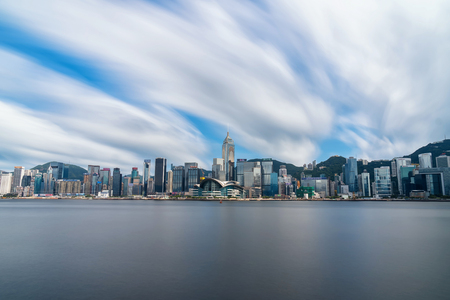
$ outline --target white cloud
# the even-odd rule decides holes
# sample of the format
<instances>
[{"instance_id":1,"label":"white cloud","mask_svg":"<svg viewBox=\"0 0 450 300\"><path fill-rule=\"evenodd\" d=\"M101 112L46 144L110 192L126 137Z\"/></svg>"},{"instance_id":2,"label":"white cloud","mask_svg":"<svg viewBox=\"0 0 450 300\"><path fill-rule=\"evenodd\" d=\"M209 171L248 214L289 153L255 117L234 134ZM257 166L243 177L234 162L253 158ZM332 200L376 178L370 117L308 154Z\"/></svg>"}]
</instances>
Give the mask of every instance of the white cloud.
<instances>
[{"instance_id":1,"label":"white cloud","mask_svg":"<svg viewBox=\"0 0 450 300\"><path fill-rule=\"evenodd\" d=\"M88 135L91 141L116 148L138 153L123 144L134 144L142 154L147 146L152 154L159 153L178 161L199 160L208 151L200 133L188 122L184 121L175 111L183 111L224 127L229 124L236 144L258 153L299 164L312 160L320 153L320 140L335 136L358 149L358 155L373 159L403 155L428 142L441 138L450 125L447 82L450 76L448 4L443 1L415 2L407 1L267 1L263 10L250 2L234 1L192 1L176 7L175 13L142 1L114 1L95 0L86 2L72 1L4 1L2 10L11 17L10 21L41 38L60 51L89 61L112 77L126 93L129 104L92 90L88 93L76 83L69 95L59 88L58 78L47 79L55 92L48 100L65 110L61 118L54 119L63 129L82 136ZM159 147L138 142L143 124L157 139ZM187 132L185 157L174 150L171 141L184 136L184 127ZM118 114L122 122L115 126L117 135L107 132ZM98 131L92 132L92 121L74 126L99 116L103 119L94 126ZM77 103L91 109L80 110L60 102ZM11 79L0 88L9 88L15 84ZM102 95L100 100L90 92ZM171 124L170 130L165 128L165 123ZM440 122L429 121L436 117Z\"/></svg>"},{"instance_id":2,"label":"white cloud","mask_svg":"<svg viewBox=\"0 0 450 300\"><path fill-rule=\"evenodd\" d=\"M0 109L2 116L2 129L0 133L0 152L4 158L0 165L5 168L11 167L11 162L25 164L29 167L50 160L70 161L85 166L89 164L99 164L106 167L123 167L125 172L133 166L139 166L144 158L162 156L170 157L172 161L182 163L186 159L193 160L205 165L202 155L207 148L200 132L183 118L171 110L162 106L143 107L130 105L111 97L92 88L5 51L0 51L0 64L7 66L9 72L0 72L1 91L4 96L0 101ZM14 78L14 84L4 83ZM9 97L20 97L13 101Z\"/></svg>"}]
</instances>

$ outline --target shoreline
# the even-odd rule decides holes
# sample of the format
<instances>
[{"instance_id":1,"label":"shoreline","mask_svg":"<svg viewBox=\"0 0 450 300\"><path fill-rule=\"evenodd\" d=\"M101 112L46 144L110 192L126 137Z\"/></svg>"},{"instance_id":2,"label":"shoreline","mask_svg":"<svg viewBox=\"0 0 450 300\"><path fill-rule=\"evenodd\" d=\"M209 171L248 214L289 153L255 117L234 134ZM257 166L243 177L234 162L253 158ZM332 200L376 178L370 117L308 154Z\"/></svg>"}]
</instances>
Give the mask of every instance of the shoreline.
<instances>
[{"instance_id":1,"label":"shoreline","mask_svg":"<svg viewBox=\"0 0 450 300\"><path fill-rule=\"evenodd\" d=\"M232 202L230 201L239 202L248 202L250 201L255 202L259 201L286 202L351 202L450 202L450 199L400 199L397 198L393 199L331 199L327 198L321 199L276 199L272 198L264 199L216 199L198 198L194 199L190 198L166 198L168 199L160 198L116 198L112 197L108 198L82 198L60 197L18 197L16 198L0 198L0 200L69 200L91 200L96 201L109 200L111 201L124 200L165 201L213 201Z\"/></svg>"}]
</instances>

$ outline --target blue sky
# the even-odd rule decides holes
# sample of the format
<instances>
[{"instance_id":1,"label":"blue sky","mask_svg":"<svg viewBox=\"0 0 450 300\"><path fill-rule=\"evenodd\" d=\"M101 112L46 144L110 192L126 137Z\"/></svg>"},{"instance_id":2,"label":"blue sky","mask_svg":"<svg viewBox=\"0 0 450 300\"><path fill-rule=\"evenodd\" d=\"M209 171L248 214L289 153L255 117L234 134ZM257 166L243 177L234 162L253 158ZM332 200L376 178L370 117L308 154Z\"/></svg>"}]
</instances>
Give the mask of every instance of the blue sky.
<instances>
[{"instance_id":1,"label":"blue sky","mask_svg":"<svg viewBox=\"0 0 450 300\"><path fill-rule=\"evenodd\" d=\"M419 147L449 135L450 26L448 1L309 1L111 1L101 0L81 1L5 1L0 2L0 114L2 121L0 136L0 169L11 170L15 164L29 167L52 160L74 163L85 167L89 164L129 169L142 164L143 159L163 156L176 165L195 160L203 167L210 169L212 158L221 156L221 145L228 127L236 145L236 157L241 158L268 157L300 165L316 160L320 162L332 155L353 156L368 159L388 159L410 153Z\"/></svg>"}]
</instances>

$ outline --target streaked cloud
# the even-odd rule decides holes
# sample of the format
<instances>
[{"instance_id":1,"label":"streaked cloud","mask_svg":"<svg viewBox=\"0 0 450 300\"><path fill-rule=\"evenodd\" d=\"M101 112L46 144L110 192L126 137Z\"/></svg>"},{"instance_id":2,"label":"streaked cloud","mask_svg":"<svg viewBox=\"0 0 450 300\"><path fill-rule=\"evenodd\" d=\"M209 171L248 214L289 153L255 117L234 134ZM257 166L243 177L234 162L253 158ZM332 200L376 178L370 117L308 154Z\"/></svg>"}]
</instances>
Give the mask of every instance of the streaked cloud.
<instances>
[{"instance_id":1,"label":"streaked cloud","mask_svg":"<svg viewBox=\"0 0 450 300\"><path fill-rule=\"evenodd\" d=\"M236 144L254 154L302 164L318 157L323 140L338 138L351 146L359 156L374 159L406 154L424 144L442 138L450 126L447 82L449 78L449 23L447 13L450 6L444 1L417 2L403 1L279 1L275 2L217 1L192 1L172 4L167 7L141 1L94 1L4 1L0 4L5 22L38 39L45 46L62 55L68 60L81 61L97 72L97 81L65 72L41 62L30 52L25 53L10 47L0 53L0 60L11 63L0 79L1 105L13 115L24 118L29 116L35 127L56 128L61 135L68 135L58 152L61 158L79 156L79 163L98 162L112 167L120 156L120 165L135 165L145 157L165 156L175 163L196 160L208 167L212 157L220 156L220 149L209 149L212 137L203 135L203 129L187 116L203 119L212 127L225 128L229 124ZM16 136L29 137L21 125L11 124L8 130L17 131L17 136L7 135L9 147L1 150L7 153L22 153L25 147ZM45 160L45 153L56 154L40 144L21 156L23 162ZM78 142L87 146L81 151L68 151ZM0 167L6 168L12 163L3 161ZM41 100L41 106L28 99ZM94 151L99 147L107 147L102 151Z\"/></svg>"}]
</instances>

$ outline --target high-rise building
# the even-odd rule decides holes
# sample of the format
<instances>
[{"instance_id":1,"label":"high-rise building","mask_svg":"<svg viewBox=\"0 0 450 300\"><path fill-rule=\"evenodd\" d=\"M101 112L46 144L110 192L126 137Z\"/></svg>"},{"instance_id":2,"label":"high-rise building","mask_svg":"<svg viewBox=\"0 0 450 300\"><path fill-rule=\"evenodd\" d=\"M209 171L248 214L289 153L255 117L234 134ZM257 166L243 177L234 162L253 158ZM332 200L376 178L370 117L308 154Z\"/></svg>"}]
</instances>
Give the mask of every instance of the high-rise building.
<instances>
[{"instance_id":1,"label":"high-rise building","mask_svg":"<svg viewBox=\"0 0 450 300\"><path fill-rule=\"evenodd\" d=\"M418 155L420 168L432 168L432 154L430 153L423 153Z\"/></svg>"},{"instance_id":2,"label":"high-rise building","mask_svg":"<svg viewBox=\"0 0 450 300\"><path fill-rule=\"evenodd\" d=\"M155 161L155 192L158 193L165 193L166 170L166 166L167 162L165 158L156 158Z\"/></svg>"},{"instance_id":3,"label":"high-rise building","mask_svg":"<svg viewBox=\"0 0 450 300\"><path fill-rule=\"evenodd\" d=\"M144 170L144 175L143 179L144 187L144 194L146 195L150 194L148 192L148 182L151 176L150 170L151 164L151 159L145 159L143 164Z\"/></svg>"},{"instance_id":4,"label":"high-rise building","mask_svg":"<svg viewBox=\"0 0 450 300\"><path fill-rule=\"evenodd\" d=\"M52 175L55 180L62 179L64 178L65 167L64 163L58 162L51 162L50 165L52 168Z\"/></svg>"},{"instance_id":5,"label":"high-rise building","mask_svg":"<svg viewBox=\"0 0 450 300\"><path fill-rule=\"evenodd\" d=\"M219 158L215 158L213 159L212 172L212 177L221 181L225 181L224 161L224 159L220 158Z\"/></svg>"},{"instance_id":6,"label":"high-rise building","mask_svg":"<svg viewBox=\"0 0 450 300\"><path fill-rule=\"evenodd\" d=\"M173 170L173 193L182 193L184 190L185 192L185 168L182 166L175 166Z\"/></svg>"},{"instance_id":7,"label":"high-rise building","mask_svg":"<svg viewBox=\"0 0 450 300\"><path fill-rule=\"evenodd\" d=\"M14 192L16 187L20 187L22 182L22 178L24 175L24 171L25 171L24 167L20 166L16 166L14 169L13 180L12 184L11 191Z\"/></svg>"},{"instance_id":8,"label":"high-rise building","mask_svg":"<svg viewBox=\"0 0 450 300\"><path fill-rule=\"evenodd\" d=\"M436 158L436 166L437 168L450 167L450 156L446 156L444 153Z\"/></svg>"},{"instance_id":9,"label":"high-rise building","mask_svg":"<svg viewBox=\"0 0 450 300\"><path fill-rule=\"evenodd\" d=\"M279 175L280 177L283 176L287 175L287 172L286 165L281 165L279 169Z\"/></svg>"},{"instance_id":10,"label":"high-rise building","mask_svg":"<svg viewBox=\"0 0 450 300\"><path fill-rule=\"evenodd\" d=\"M39 174L36 174L34 178L35 178L34 183L34 194L39 194L41 193L43 178L43 174L41 173L37 173Z\"/></svg>"},{"instance_id":11,"label":"high-rise building","mask_svg":"<svg viewBox=\"0 0 450 300\"><path fill-rule=\"evenodd\" d=\"M371 192L370 175L367 171L368 170L364 170L363 173L359 174L358 177L359 195L363 197L369 197L371 196Z\"/></svg>"},{"instance_id":12,"label":"high-rise building","mask_svg":"<svg viewBox=\"0 0 450 300\"><path fill-rule=\"evenodd\" d=\"M409 158L401 158L400 157L393 159L395 160L396 172L397 178L398 190L400 195L404 195L402 180L400 172L400 168L403 166L410 166L411 164L411 159Z\"/></svg>"},{"instance_id":13,"label":"high-rise building","mask_svg":"<svg viewBox=\"0 0 450 300\"><path fill-rule=\"evenodd\" d=\"M261 174L262 178L261 182L262 186L262 195L265 196L273 196L272 192L271 181L271 173L273 173L273 162L271 158L265 158L267 159L262 159L261 166Z\"/></svg>"},{"instance_id":14,"label":"high-rise building","mask_svg":"<svg viewBox=\"0 0 450 300\"><path fill-rule=\"evenodd\" d=\"M173 171L171 170L170 169L167 173L168 178L167 181L167 192L171 194L172 192L173 194Z\"/></svg>"},{"instance_id":15,"label":"high-rise building","mask_svg":"<svg viewBox=\"0 0 450 300\"><path fill-rule=\"evenodd\" d=\"M0 171L0 195L4 195L10 193L13 179L13 175L10 173L3 173L2 175Z\"/></svg>"},{"instance_id":16,"label":"high-rise building","mask_svg":"<svg viewBox=\"0 0 450 300\"><path fill-rule=\"evenodd\" d=\"M197 167L193 166L188 169L188 174L187 172L188 178L188 182L187 191L188 191L193 188L195 187L193 186L200 183L200 169Z\"/></svg>"},{"instance_id":17,"label":"high-rise building","mask_svg":"<svg viewBox=\"0 0 450 300\"><path fill-rule=\"evenodd\" d=\"M222 148L222 158L224 161L225 179L226 181L230 181L234 180L234 174L235 152L235 146L234 141L230 138L229 133L230 132L227 132L227 136L224 140Z\"/></svg>"},{"instance_id":18,"label":"high-rise building","mask_svg":"<svg viewBox=\"0 0 450 300\"><path fill-rule=\"evenodd\" d=\"M198 163L194 162L186 162L184 167L185 175L185 183L184 185L185 191L189 191L188 186L188 172L191 167L199 168L198 167Z\"/></svg>"},{"instance_id":19,"label":"high-rise building","mask_svg":"<svg viewBox=\"0 0 450 300\"><path fill-rule=\"evenodd\" d=\"M316 169L316 161L315 159L312 163L312 168L315 169Z\"/></svg>"},{"instance_id":20,"label":"high-rise building","mask_svg":"<svg viewBox=\"0 0 450 300\"><path fill-rule=\"evenodd\" d=\"M99 175L99 181L101 181L102 186L102 190L106 190L109 189L110 181L109 183L110 177L110 169L108 168L104 168L100 170Z\"/></svg>"},{"instance_id":21,"label":"high-rise building","mask_svg":"<svg viewBox=\"0 0 450 300\"><path fill-rule=\"evenodd\" d=\"M352 193L358 192L358 179L357 174L358 176L357 166L357 162L356 158L352 157L349 157L343 167L344 179L344 183L349 186L349 192Z\"/></svg>"},{"instance_id":22,"label":"high-rise building","mask_svg":"<svg viewBox=\"0 0 450 300\"><path fill-rule=\"evenodd\" d=\"M390 167L388 166L382 166L382 167L374 169L374 185L375 187L374 194L379 196L380 197L389 197L392 195L391 182L390 171Z\"/></svg>"},{"instance_id":23,"label":"high-rise building","mask_svg":"<svg viewBox=\"0 0 450 300\"><path fill-rule=\"evenodd\" d=\"M120 172L120 168L114 168L113 171L113 175L112 192L113 190L112 195L114 197L119 197L121 194L122 180L122 176Z\"/></svg>"},{"instance_id":24,"label":"high-rise building","mask_svg":"<svg viewBox=\"0 0 450 300\"><path fill-rule=\"evenodd\" d=\"M133 180L137 178L139 178L139 174L138 169L137 167L133 167L132 170L131 175L131 179Z\"/></svg>"}]
</instances>

